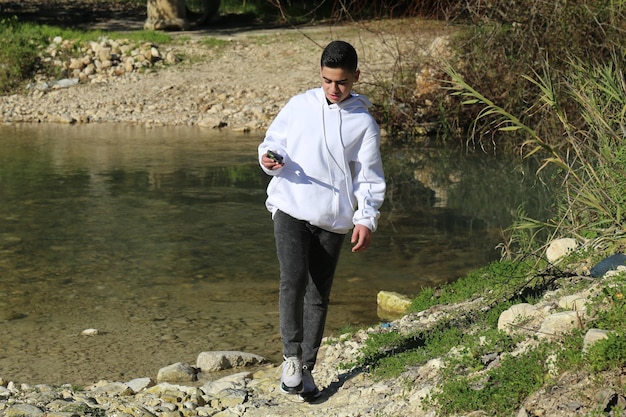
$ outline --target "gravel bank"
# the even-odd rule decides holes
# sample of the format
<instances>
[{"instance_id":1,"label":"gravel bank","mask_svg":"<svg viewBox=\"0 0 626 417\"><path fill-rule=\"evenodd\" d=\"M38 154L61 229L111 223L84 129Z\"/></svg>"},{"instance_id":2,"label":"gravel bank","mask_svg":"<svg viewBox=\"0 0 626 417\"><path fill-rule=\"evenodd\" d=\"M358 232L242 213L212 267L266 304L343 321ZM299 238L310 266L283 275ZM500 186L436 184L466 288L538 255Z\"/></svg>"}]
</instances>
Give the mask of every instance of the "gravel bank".
<instances>
[{"instance_id":1,"label":"gravel bank","mask_svg":"<svg viewBox=\"0 0 626 417\"><path fill-rule=\"evenodd\" d=\"M366 92L374 86L383 84L400 71L406 71L413 64L440 53L450 29L441 24L413 20L400 22L378 22L340 26L323 26L298 29L258 30L235 33L200 31L173 34L177 39L172 44L156 46L163 62L177 58L176 63L124 71L95 74L80 79L70 71L63 81L67 87L53 85L60 80L37 80L25 94L0 97L0 121L7 123L129 123L150 126L173 125L194 125L210 128L225 128L240 131L264 130L291 95L319 85L318 61L323 47L332 39L343 39L353 43L359 52L362 75L357 91ZM218 39L219 43L206 40Z\"/></svg>"}]
</instances>

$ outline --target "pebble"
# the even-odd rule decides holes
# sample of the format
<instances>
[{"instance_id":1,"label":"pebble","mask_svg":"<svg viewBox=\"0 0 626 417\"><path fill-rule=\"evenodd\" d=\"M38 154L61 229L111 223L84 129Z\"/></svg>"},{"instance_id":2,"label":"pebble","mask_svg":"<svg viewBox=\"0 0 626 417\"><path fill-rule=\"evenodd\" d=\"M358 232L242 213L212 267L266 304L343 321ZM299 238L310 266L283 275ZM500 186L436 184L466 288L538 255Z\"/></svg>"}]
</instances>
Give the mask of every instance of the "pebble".
<instances>
[{"instance_id":1,"label":"pebble","mask_svg":"<svg viewBox=\"0 0 626 417\"><path fill-rule=\"evenodd\" d=\"M90 329L86 329L81 332L81 335L86 336L94 336L99 334L99 332L98 330L93 328L88 328Z\"/></svg>"}]
</instances>

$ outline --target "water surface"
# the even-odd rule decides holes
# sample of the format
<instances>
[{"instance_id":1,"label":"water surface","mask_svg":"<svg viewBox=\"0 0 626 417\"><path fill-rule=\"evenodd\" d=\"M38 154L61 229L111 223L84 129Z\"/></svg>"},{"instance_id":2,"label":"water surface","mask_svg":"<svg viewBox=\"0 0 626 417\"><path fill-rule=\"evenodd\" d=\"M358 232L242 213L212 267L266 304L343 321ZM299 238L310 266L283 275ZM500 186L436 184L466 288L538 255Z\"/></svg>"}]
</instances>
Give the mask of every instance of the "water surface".
<instances>
[{"instance_id":1,"label":"water surface","mask_svg":"<svg viewBox=\"0 0 626 417\"><path fill-rule=\"evenodd\" d=\"M100 379L121 380L147 376L155 377L159 368L179 361L194 364L198 353L209 350L244 350L280 361L277 306L278 271L270 217L264 206L267 178L256 164L256 147L263 137L187 127L144 128L120 125L14 125L0 128L0 378L29 383L89 383ZM382 319L377 315L376 294L383 289L415 296L422 287L448 282L497 257L498 226L506 220L464 194L464 175L485 164L472 158L438 156L453 163L445 180L437 180L437 165L432 158L422 160L405 149L385 152L390 191L372 248L361 254L350 253L348 240L338 268L327 328L327 335L349 324L375 324ZM397 165L404 159L421 166L405 178L407 170ZM484 186L485 200L502 199L499 190ZM88 327L98 329L98 336L86 337L79 334Z\"/></svg>"}]
</instances>

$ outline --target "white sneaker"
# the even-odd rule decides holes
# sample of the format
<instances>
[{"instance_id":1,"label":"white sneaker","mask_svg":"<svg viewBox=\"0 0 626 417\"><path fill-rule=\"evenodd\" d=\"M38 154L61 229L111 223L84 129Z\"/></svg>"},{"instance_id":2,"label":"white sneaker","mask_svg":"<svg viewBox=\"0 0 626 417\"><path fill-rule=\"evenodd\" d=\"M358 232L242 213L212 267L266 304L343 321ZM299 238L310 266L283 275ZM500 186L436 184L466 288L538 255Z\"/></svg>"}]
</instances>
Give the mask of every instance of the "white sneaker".
<instances>
[{"instance_id":1,"label":"white sneaker","mask_svg":"<svg viewBox=\"0 0 626 417\"><path fill-rule=\"evenodd\" d=\"M302 374L302 364L300 359L296 357L289 357L284 360L282 367L281 385L280 387L281 391L291 394L296 394L301 392L303 387Z\"/></svg>"},{"instance_id":2,"label":"white sneaker","mask_svg":"<svg viewBox=\"0 0 626 417\"><path fill-rule=\"evenodd\" d=\"M302 382L303 386L302 390L299 394L300 399L303 401L311 401L317 398L322 394L316 385L314 379L310 370L305 365L302 369Z\"/></svg>"}]
</instances>

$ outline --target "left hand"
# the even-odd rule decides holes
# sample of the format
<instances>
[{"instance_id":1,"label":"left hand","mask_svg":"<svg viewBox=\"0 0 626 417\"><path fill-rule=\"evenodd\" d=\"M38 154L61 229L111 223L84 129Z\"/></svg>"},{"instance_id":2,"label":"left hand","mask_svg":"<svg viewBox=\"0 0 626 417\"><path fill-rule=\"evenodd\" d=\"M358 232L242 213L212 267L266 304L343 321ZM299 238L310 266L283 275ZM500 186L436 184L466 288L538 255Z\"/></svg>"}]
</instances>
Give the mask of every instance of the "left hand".
<instances>
[{"instance_id":1,"label":"left hand","mask_svg":"<svg viewBox=\"0 0 626 417\"><path fill-rule=\"evenodd\" d=\"M352 248L352 252L362 252L366 250L370 246L372 237L372 233L370 229L363 225L357 224L354 228L352 235L351 242L354 246Z\"/></svg>"}]
</instances>

